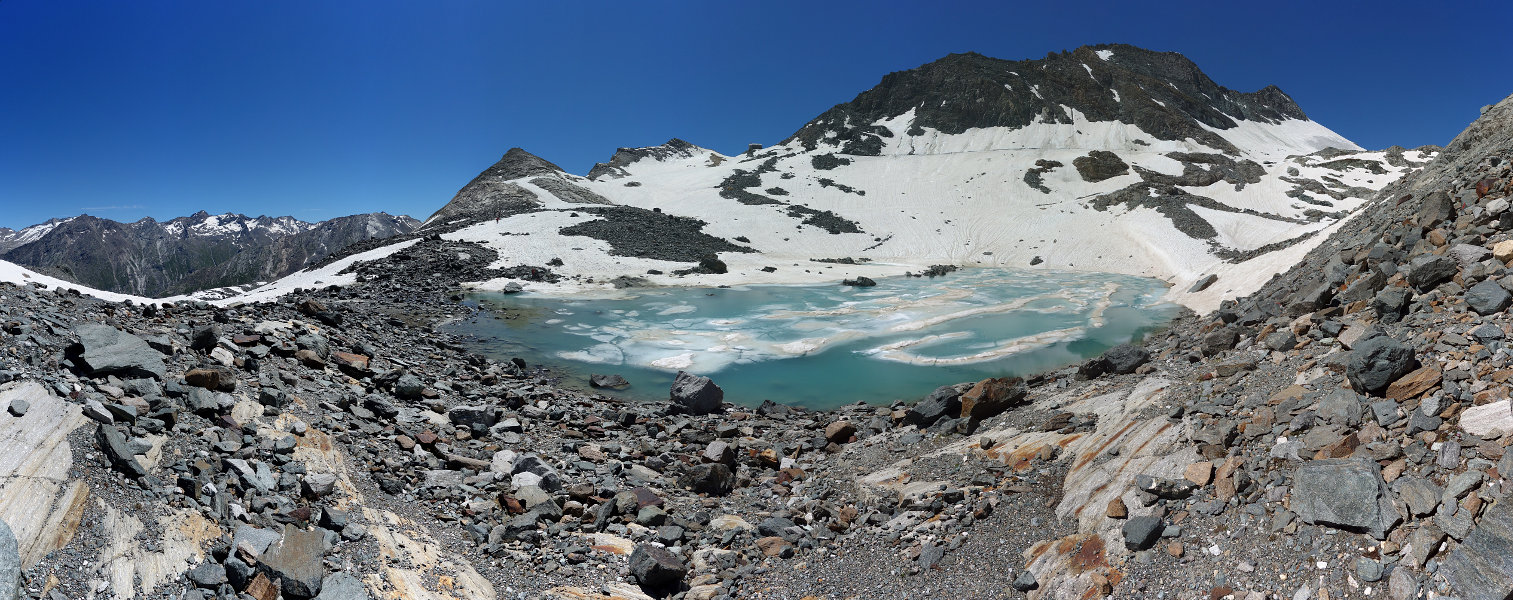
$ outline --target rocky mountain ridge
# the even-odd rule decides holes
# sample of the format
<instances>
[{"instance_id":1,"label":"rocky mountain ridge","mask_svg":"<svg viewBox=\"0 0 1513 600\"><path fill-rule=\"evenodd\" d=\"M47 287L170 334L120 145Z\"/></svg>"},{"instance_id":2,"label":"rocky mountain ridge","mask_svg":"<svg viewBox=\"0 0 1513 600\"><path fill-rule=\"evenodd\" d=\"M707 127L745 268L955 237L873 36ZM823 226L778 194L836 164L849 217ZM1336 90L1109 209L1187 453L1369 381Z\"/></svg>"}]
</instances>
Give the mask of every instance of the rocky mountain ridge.
<instances>
[{"instance_id":1,"label":"rocky mountain ridge","mask_svg":"<svg viewBox=\"0 0 1513 600\"><path fill-rule=\"evenodd\" d=\"M486 245L521 265L554 262L569 286L588 288L637 277L651 284L798 283L890 276L942 264L1107 271L1160 278L1174 284L1173 300L1211 311L1221 298L1247 294L1292 261L1379 189L1428 162L1439 149L1431 147L1368 152L1307 118L1295 102L1274 87L1246 94L1217 85L1181 55L1102 44L1029 61L1008 61L965 53L884 77L879 85L823 113L778 145L728 157L678 139L647 148L623 148L581 177L517 147L466 185L425 224L425 231ZM719 252L728 269L724 275L700 270L700 252ZM811 261L845 259L851 263L820 272L796 267ZM1211 275L1220 283L1198 292L1183 292Z\"/></svg>"},{"instance_id":2,"label":"rocky mountain ridge","mask_svg":"<svg viewBox=\"0 0 1513 600\"><path fill-rule=\"evenodd\" d=\"M396 236L414 230L420 223L408 217L376 213L348 216L315 223L304 222L290 217L250 217L234 214L211 215L203 211L161 223L149 217L128 224L86 215L49 221L0 238L0 258L60 278L75 281L92 288L151 297L187 294L202 290L272 280L311 265L353 243Z\"/></svg>"},{"instance_id":3,"label":"rocky mountain ridge","mask_svg":"<svg viewBox=\"0 0 1513 600\"><path fill-rule=\"evenodd\" d=\"M1190 60L1175 52L1157 52L1123 44L1083 46L1071 52L1050 53L1042 59L1011 61L970 53L954 54L917 68L886 75L878 86L828 110L790 137L811 150L823 145L847 155L876 155L883 152L885 137L923 135L927 128L946 134L960 134L974 128L1023 127L1036 123L1074 124L1073 110L1089 121L1117 121L1134 125L1159 140L1191 139L1233 155L1240 150L1213 131L1235 128L1238 120L1268 123L1308 119L1296 102L1274 85L1246 94L1217 85ZM902 132L873 124L908 114L911 118Z\"/></svg>"}]
</instances>

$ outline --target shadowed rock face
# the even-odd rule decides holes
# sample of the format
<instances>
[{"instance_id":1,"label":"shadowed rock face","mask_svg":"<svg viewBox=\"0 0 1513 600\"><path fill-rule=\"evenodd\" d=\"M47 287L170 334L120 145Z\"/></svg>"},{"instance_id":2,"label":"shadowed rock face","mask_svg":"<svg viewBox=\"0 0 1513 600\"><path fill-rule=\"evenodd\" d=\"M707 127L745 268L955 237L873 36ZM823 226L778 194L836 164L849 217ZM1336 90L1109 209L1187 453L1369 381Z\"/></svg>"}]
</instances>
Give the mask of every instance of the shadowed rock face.
<instances>
[{"instance_id":1,"label":"shadowed rock face","mask_svg":"<svg viewBox=\"0 0 1513 600\"><path fill-rule=\"evenodd\" d=\"M1214 83L1191 61L1177 53L1152 51L1119 44L1080 47L1072 52L1052 53L1042 59L1014 61L991 58L976 53L954 54L914 69L889 74L874 88L828 110L790 137L812 149L822 144L837 146L842 154L878 155L885 137L920 134L928 127L951 135L973 128L1026 126L1038 120L1072 124L1072 116L1064 107L1074 109L1092 121L1117 121L1136 125L1159 140L1193 139L1212 147L1234 152L1233 146L1202 126L1223 130L1235 127L1237 119L1271 123L1307 117L1288 95L1272 85L1252 93L1237 92ZM907 131L894 131L871 124L900 115L914 109L913 127Z\"/></svg>"},{"instance_id":2,"label":"shadowed rock face","mask_svg":"<svg viewBox=\"0 0 1513 600\"><path fill-rule=\"evenodd\" d=\"M2 258L38 271L98 289L152 297L159 297L274 279L304 268L357 242L391 237L412 231L420 224L410 217L373 213L342 217L318 223L303 222L289 217L248 217L241 215L212 215L202 212L160 223L149 217L129 224L85 215L62 222L35 241L10 249Z\"/></svg>"}]
</instances>

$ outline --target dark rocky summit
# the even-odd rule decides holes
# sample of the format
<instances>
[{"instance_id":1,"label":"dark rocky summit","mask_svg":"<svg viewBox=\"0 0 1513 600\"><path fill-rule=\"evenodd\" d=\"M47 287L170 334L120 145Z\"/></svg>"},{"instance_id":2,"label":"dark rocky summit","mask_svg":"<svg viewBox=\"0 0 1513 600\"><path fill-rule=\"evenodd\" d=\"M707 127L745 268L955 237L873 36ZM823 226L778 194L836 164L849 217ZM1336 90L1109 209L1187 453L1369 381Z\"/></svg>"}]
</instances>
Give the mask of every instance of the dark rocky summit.
<instances>
[{"instance_id":1,"label":"dark rocky summit","mask_svg":"<svg viewBox=\"0 0 1513 600\"><path fill-rule=\"evenodd\" d=\"M1083 46L1070 52L1051 53L1042 59L1014 61L991 58L976 53L954 54L914 69L887 74L877 86L821 114L789 139L799 139L805 147L834 146L840 154L878 155L886 138L921 134L928 128L951 134L982 127L1023 127L1038 120L1072 124L1072 117L1066 107L1073 107L1091 121L1119 121L1133 124L1160 140L1193 139L1214 148L1233 149L1230 144L1202 126L1225 130L1237 126L1237 119L1272 123L1287 119L1307 119L1291 98L1273 85L1247 94L1217 85L1181 54L1146 50L1125 44ZM914 118L906 129L897 131L873 124L914 110Z\"/></svg>"}]
</instances>

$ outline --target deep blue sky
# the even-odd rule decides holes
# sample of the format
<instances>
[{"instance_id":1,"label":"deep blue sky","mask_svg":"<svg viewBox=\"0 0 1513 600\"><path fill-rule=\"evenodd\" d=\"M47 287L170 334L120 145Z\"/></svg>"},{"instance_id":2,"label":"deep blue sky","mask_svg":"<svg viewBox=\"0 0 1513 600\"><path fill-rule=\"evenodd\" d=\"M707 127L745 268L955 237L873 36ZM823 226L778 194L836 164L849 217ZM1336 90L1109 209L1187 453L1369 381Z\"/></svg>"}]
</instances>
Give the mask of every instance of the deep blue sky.
<instances>
[{"instance_id":1,"label":"deep blue sky","mask_svg":"<svg viewBox=\"0 0 1513 600\"><path fill-rule=\"evenodd\" d=\"M1477 116L1478 109L1513 92L1508 40L1493 25L1513 18L1507 3L1175 2L1100 4L1096 2L709 2L299 1L0 0L0 226L18 227L83 212L124 221L181 216L202 209L318 219L379 210L425 218L511 146L520 146L579 174L620 146L655 145L675 136L730 154L751 142L776 143L822 111L873 86L884 75L964 50L1020 60L1092 43L1121 42L1186 54L1219 84L1248 92L1274 83L1293 96L1311 117L1367 148L1445 143Z\"/></svg>"}]
</instances>

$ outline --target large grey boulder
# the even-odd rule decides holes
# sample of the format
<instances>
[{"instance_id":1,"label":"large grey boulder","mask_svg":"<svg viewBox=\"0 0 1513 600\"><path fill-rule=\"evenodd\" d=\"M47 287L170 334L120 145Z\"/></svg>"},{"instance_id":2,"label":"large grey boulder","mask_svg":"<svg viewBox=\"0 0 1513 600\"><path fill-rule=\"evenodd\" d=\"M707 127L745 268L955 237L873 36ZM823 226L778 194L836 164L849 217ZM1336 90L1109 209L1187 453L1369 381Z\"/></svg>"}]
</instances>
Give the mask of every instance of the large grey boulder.
<instances>
[{"instance_id":1,"label":"large grey boulder","mask_svg":"<svg viewBox=\"0 0 1513 600\"><path fill-rule=\"evenodd\" d=\"M140 478L147 475L147 471L135 457L136 450L121 431L115 427L103 424L98 427L96 434L96 440L99 446L116 469L134 478Z\"/></svg>"},{"instance_id":2,"label":"large grey boulder","mask_svg":"<svg viewBox=\"0 0 1513 600\"><path fill-rule=\"evenodd\" d=\"M19 555L18 543L10 527L4 521L0 519L0 600L16 600L20 594L21 559Z\"/></svg>"},{"instance_id":3,"label":"large grey boulder","mask_svg":"<svg viewBox=\"0 0 1513 600\"><path fill-rule=\"evenodd\" d=\"M676 590L689 571L679 558L663 547L644 543L636 546L629 559L629 570L643 590L654 595L662 595Z\"/></svg>"},{"instance_id":4,"label":"large grey boulder","mask_svg":"<svg viewBox=\"0 0 1513 600\"><path fill-rule=\"evenodd\" d=\"M1484 315L1500 312L1507 308L1513 300L1513 295L1496 282L1489 279L1471 286L1464 294L1464 298L1469 308L1479 314Z\"/></svg>"},{"instance_id":5,"label":"large grey boulder","mask_svg":"<svg viewBox=\"0 0 1513 600\"><path fill-rule=\"evenodd\" d=\"M928 427L944 417L960 414L961 404L960 400L961 394L954 386L941 386L910 408L906 414L906 420L910 423L922 428Z\"/></svg>"},{"instance_id":6,"label":"large grey boulder","mask_svg":"<svg viewBox=\"0 0 1513 600\"><path fill-rule=\"evenodd\" d=\"M683 371L679 371L671 388L671 403L688 413L698 415L709 414L720 411L723 398L723 390L708 377L693 375Z\"/></svg>"},{"instance_id":7,"label":"large grey boulder","mask_svg":"<svg viewBox=\"0 0 1513 600\"><path fill-rule=\"evenodd\" d=\"M1503 501L1491 507L1482 518L1480 523L1446 559L1439 571L1450 584L1453 591L1466 600L1503 600L1513 596L1513 502Z\"/></svg>"},{"instance_id":8,"label":"large grey boulder","mask_svg":"<svg viewBox=\"0 0 1513 600\"><path fill-rule=\"evenodd\" d=\"M90 376L118 375L130 378L151 377L160 380L164 379L166 372L163 355L140 338L106 325L90 323L74 328L81 341L69 347L67 355Z\"/></svg>"},{"instance_id":9,"label":"large grey boulder","mask_svg":"<svg viewBox=\"0 0 1513 600\"><path fill-rule=\"evenodd\" d=\"M1142 346L1131 344L1122 344L1109 349L1102 355L1102 359L1108 364L1108 371L1119 374L1130 374L1150 360L1150 353Z\"/></svg>"},{"instance_id":10,"label":"large grey boulder","mask_svg":"<svg viewBox=\"0 0 1513 600\"><path fill-rule=\"evenodd\" d=\"M472 433L485 433L498 421L499 413L498 408L487 405L474 405L472 406L460 406L452 408L447 414L448 418L454 425L467 426Z\"/></svg>"},{"instance_id":11,"label":"large grey boulder","mask_svg":"<svg viewBox=\"0 0 1513 600\"><path fill-rule=\"evenodd\" d=\"M1299 467L1295 473L1290 508L1306 523L1323 525L1368 534L1378 540L1385 539L1388 532L1403 519L1392 503L1378 463L1365 459L1329 459L1310 461Z\"/></svg>"},{"instance_id":12,"label":"large grey boulder","mask_svg":"<svg viewBox=\"0 0 1513 600\"><path fill-rule=\"evenodd\" d=\"M1378 336L1357 344L1352 351L1346 370L1347 379L1356 390L1363 393L1380 394L1393 382L1417 368L1418 364L1413 348L1386 336Z\"/></svg>"},{"instance_id":13,"label":"large grey boulder","mask_svg":"<svg viewBox=\"0 0 1513 600\"><path fill-rule=\"evenodd\" d=\"M1436 255L1422 255L1411 260L1408 266L1409 270L1407 277L1408 283L1421 292L1429 290L1454 277L1459 269L1458 263L1452 258Z\"/></svg>"},{"instance_id":14,"label":"large grey boulder","mask_svg":"<svg viewBox=\"0 0 1513 600\"><path fill-rule=\"evenodd\" d=\"M724 496L730 494L735 486L735 475L729 466L721 463L708 463L694 466L688 469L677 481L680 486L691 490L696 493L714 496Z\"/></svg>"},{"instance_id":15,"label":"large grey boulder","mask_svg":"<svg viewBox=\"0 0 1513 600\"><path fill-rule=\"evenodd\" d=\"M305 531L286 524L281 540L270 546L260 559L259 569L267 574L270 580L282 580L281 591L286 598L313 598L321 592L324 575L322 560L325 551L324 535L316 531Z\"/></svg>"},{"instance_id":16,"label":"large grey boulder","mask_svg":"<svg viewBox=\"0 0 1513 600\"><path fill-rule=\"evenodd\" d=\"M1122 528L1126 548L1132 551L1141 551L1150 548L1159 540L1163 527L1162 519L1155 516L1139 516L1127 520Z\"/></svg>"},{"instance_id":17,"label":"large grey boulder","mask_svg":"<svg viewBox=\"0 0 1513 600\"><path fill-rule=\"evenodd\" d=\"M368 600L370 596L361 581L348 573L333 573L325 578L321 587L321 591L315 600Z\"/></svg>"}]
</instances>

